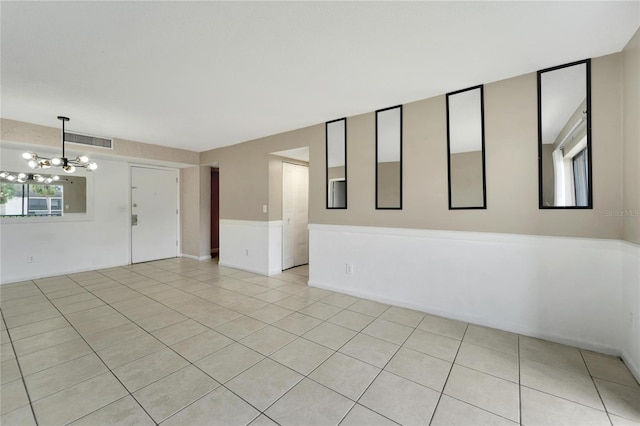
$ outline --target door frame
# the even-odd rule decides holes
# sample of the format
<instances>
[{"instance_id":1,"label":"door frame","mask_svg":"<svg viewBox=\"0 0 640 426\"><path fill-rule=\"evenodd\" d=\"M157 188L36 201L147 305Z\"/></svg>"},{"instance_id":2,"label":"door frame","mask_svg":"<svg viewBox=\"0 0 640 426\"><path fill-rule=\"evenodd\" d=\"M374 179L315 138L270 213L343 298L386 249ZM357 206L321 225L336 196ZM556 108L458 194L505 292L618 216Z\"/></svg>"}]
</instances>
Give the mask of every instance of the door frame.
<instances>
[{"instance_id":1,"label":"door frame","mask_svg":"<svg viewBox=\"0 0 640 426\"><path fill-rule=\"evenodd\" d=\"M132 182L133 168L141 168L161 170L171 171L175 172L177 181L176 188L176 205L175 207L177 211L176 218L176 236L177 240L176 253L176 257L182 257L181 244L181 208L180 187L181 183L180 176L180 168L158 166L146 164L133 163L129 163L128 174L129 172L129 195L128 220L129 254L128 256L129 264L133 264L132 260L133 252L133 235L131 222L133 205L132 196Z\"/></svg>"}]
</instances>

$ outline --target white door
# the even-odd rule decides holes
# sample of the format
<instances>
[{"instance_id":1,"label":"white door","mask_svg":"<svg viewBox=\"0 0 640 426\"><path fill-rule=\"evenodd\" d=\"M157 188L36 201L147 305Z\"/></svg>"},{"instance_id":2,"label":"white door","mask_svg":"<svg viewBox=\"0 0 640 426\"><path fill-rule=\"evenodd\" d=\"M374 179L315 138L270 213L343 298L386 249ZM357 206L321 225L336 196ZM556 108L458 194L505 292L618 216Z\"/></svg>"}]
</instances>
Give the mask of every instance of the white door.
<instances>
[{"instance_id":1,"label":"white door","mask_svg":"<svg viewBox=\"0 0 640 426\"><path fill-rule=\"evenodd\" d=\"M136 263L174 257L178 255L177 239L178 235L178 217L177 213L178 201L177 170L131 167L131 210L132 214L131 223L131 262Z\"/></svg>"},{"instance_id":2,"label":"white door","mask_svg":"<svg viewBox=\"0 0 640 426\"><path fill-rule=\"evenodd\" d=\"M308 263L309 250L308 241L308 167L287 163L283 163L283 236L282 240L283 248L283 263L282 268L283 270Z\"/></svg>"}]
</instances>

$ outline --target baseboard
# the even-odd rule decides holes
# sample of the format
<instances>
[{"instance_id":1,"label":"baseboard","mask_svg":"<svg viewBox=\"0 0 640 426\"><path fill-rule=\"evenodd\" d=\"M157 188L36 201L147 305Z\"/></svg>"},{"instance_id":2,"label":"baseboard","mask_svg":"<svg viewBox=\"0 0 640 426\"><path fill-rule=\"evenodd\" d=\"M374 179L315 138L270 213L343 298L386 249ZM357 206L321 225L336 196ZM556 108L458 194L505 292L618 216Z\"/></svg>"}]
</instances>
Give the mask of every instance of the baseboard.
<instances>
[{"instance_id":1,"label":"baseboard","mask_svg":"<svg viewBox=\"0 0 640 426\"><path fill-rule=\"evenodd\" d=\"M414 310L455 320L466 322L475 325L497 329L530 337L537 338L596 352L616 356L621 356L620 350L612 347L596 344L586 341L578 341L561 336L536 333L535 331L516 326L506 328L503 324L494 324L478 317L439 310L395 299L380 297L371 293L339 287L328 284L309 280L308 285L310 286L345 294L382 303Z\"/></svg>"},{"instance_id":2,"label":"baseboard","mask_svg":"<svg viewBox=\"0 0 640 426\"><path fill-rule=\"evenodd\" d=\"M638 383L640 384L640 366L639 366L633 362L632 357L628 356L627 354L623 353L621 357L627 367L633 375Z\"/></svg>"},{"instance_id":3,"label":"baseboard","mask_svg":"<svg viewBox=\"0 0 640 426\"><path fill-rule=\"evenodd\" d=\"M230 268L236 269L261 275L267 275L264 271L244 266L222 261L219 261L218 265Z\"/></svg>"},{"instance_id":4,"label":"baseboard","mask_svg":"<svg viewBox=\"0 0 640 426\"><path fill-rule=\"evenodd\" d=\"M196 256L185 254L180 254L180 257L182 257L199 261L202 261L211 259L213 257L210 255L200 256Z\"/></svg>"},{"instance_id":5,"label":"baseboard","mask_svg":"<svg viewBox=\"0 0 640 426\"><path fill-rule=\"evenodd\" d=\"M90 268L84 268L72 269L41 274L28 275L17 280L5 281L6 280L0 281L0 285L10 284L20 282L52 277L93 271L97 271L105 269L122 267L131 265L128 263L123 264L113 264L97 266L94 266Z\"/></svg>"},{"instance_id":6,"label":"baseboard","mask_svg":"<svg viewBox=\"0 0 640 426\"><path fill-rule=\"evenodd\" d=\"M270 269L268 273L268 276L271 276L279 274L283 272L281 266L280 268Z\"/></svg>"}]
</instances>

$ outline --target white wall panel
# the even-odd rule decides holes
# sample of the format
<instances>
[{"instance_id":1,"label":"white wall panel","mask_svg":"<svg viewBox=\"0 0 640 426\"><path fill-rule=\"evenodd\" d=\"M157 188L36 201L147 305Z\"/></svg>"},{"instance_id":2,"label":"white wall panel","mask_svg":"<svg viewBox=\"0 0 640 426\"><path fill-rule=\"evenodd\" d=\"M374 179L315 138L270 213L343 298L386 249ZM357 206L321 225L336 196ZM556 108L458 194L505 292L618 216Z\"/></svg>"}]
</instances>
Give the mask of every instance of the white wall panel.
<instances>
[{"instance_id":1,"label":"white wall panel","mask_svg":"<svg viewBox=\"0 0 640 426\"><path fill-rule=\"evenodd\" d=\"M129 263L130 254L129 239L129 165L125 162L100 159L98 170L93 173L87 181L88 205L88 214L68 214L61 218L5 218L0 221L0 283L7 283L82 271L125 265ZM2 148L2 170L24 170L24 165L20 156L21 151ZM34 257L32 263L27 262L30 256Z\"/></svg>"},{"instance_id":2,"label":"white wall panel","mask_svg":"<svg viewBox=\"0 0 640 426\"><path fill-rule=\"evenodd\" d=\"M271 275L281 272L281 230L282 222L278 221L269 222L265 221L253 221L220 219L220 265L239 269L264 275Z\"/></svg>"},{"instance_id":3,"label":"white wall panel","mask_svg":"<svg viewBox=\"0 0 640 426\"><path fill-rule=\"evenodd\" d=\"M622 329L624 305L624 281L637 301L638 271L632 266L639 256L630 255L627 276L623 272L622 242L617 240L545 237L518 235L344 226L312 224L310 228L310 285L330 289L492 327L610 353L621 353L626 336ZM348 264L352 265L353 274L346 273Z\"/></svg>"},{"instance_id":4,"label":"white wall panel","mask_svg":"<svg viewBox=\"0 0 640 426\"><path fill-rule=\"evenodd\" d=\"M274 275L282 272L282 221L270 221L269 223L268 260L268 275Z\"/></svg>"},{"instance_id":5,"label":"white wall panel","mask_svg":"<svg viewBox=\"0 0 640 426\"><path fill-rule=\"evenodd\" d=\"M621 310L622 317L622 329L623 337L621 350L624 360L640 383L640 246L622 241L621 245L623 260L623 306Z\"/></svg>"}]
</instances>

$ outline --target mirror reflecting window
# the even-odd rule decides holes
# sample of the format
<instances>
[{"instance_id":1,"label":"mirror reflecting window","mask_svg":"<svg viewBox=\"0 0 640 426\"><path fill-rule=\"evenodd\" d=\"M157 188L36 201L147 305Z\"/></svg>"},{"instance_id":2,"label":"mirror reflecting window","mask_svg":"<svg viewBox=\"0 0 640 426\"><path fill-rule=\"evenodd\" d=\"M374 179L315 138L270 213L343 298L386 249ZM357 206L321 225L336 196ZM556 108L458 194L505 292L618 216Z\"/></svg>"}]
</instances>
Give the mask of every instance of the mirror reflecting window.
<instances>
[{"instance_id":1,"label":"mirror reflecting window","mask_svg":"<svg viewBox=\"0 0 640 426\"><path fill-rule=\"evenodd\" d=\"M44 181L48 178L55 175L37 174L31 174L19 172L1 172L0 177L0 216L6 217L39 216L63 216L69 213L86 213L86 178L78 176L64 176L50 183Z\"/></svg>"},{"instance_id":2,"label":"mirror reflecting window","mask_svg":"<svg viewBox=\"0 0 640 426\"><path fill-rule=\"evenodd\" d=\"M450 93L446 95L447 115L448 173L449 193L449 209L486 209L486 197L484 139L483 102L483 85L470 88Z\"/></svg>"},{"instance_id":3,"label":"mirror reflecting window","mask_svg":"<svg viewBox=\"0 0 640 426\"><path fill-rule=\"evenodd\" d=\"M539 208L592 208L591 145L590 82L590 59L582 61L538 71L538 81L539 185Z\"/></svg>"},{"instance_id":4,"label":"mirror reflecting window","mask_svg":"<svg viewBox=\"0 0 640 426\"><path fill-rule=\"evenodd\" d=\"M402 105L376 111L376 209L402 209Z\"/></svg>"},{"instance_id":5,"label":"mirror reflecting window","mask_svg":"<svg viewBox=\"0 0 640 426\"><path fill-rule=\"evenodd\" d=\"M327 209L347 209L347 185L346 146L346 117L326 123L326 163Z\"/></svg>"}]
</instances>

